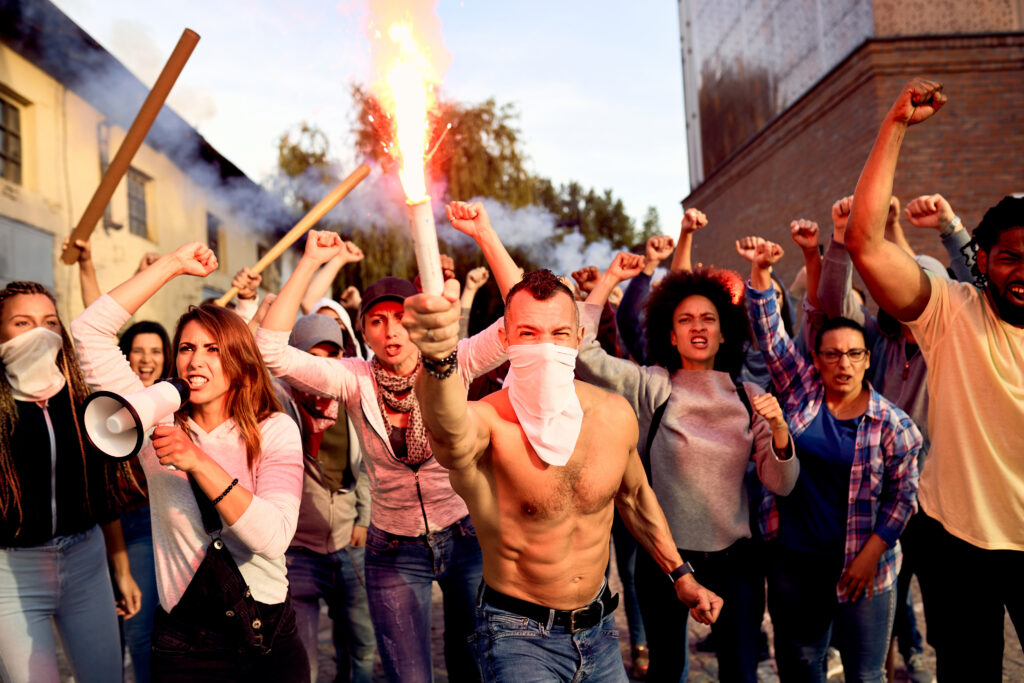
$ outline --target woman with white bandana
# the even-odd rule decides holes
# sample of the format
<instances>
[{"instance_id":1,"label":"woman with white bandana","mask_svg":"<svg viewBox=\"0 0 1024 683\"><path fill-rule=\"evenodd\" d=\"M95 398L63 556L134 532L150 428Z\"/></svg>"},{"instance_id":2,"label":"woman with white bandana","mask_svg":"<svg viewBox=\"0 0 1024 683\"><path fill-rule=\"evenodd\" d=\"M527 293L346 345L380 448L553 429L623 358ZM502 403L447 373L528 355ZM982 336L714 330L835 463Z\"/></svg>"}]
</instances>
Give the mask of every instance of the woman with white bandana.
<instances>
[{"instance_id":1,"label":"woman with white bandana","mask_svg":"<svg viewBox=\"0 0 1024 683\"><path fill-rule=\"evenodd\" d=\"M306 252L271 307L255 337L270 371L302 392L336 399L343 405L356 428L364 455L371 488L371 524L367 532L366 575L371 617L388 680L404 682L433 680L430 647L430 612L432 583L437 580L444 594L445 628L445 658L450 680L479 680L466 640L473 630L473 605L481 578L481 554L465 502L452 490L447 471L436 462L429 447L413 385L422 365L420 355L401 322L404 298L417 293L411 282L389 276L365 289L358 321L374 360L317 358L286 345L302 297L315 271L344 248L337 233L312 231L307 239ZM479 335L459 343L458 371L466 384L506 360L495 324ZM477 223L475 237L490 258L496 253L504 265L491 264L501 284L517 270L486 221L482 206L459 204L449 207L449 218Z\"/></svg>"},{"instance_id":2,"label":"woman with white bandana","mask_svg":"<svg viewBox=\"0 0 1024 683\"><path fill-rule=\"evenodd\" d=\"M743 360L742 344L749 334L743 307L734 300L730 279L723 273L707 269L671 273L651 292L646 309L647 356L655 365L643 367L605 354L594 338L598 317L611 289L642 271L646 262L642 256L620 252L582 306L582 325L587 331L576 367L580 378L625 397L637 412L640 428L640 452L681 554L693 565L696 578L724 599L723 609L714 629L721 681L757 681L757 644L764 601L763 577L755 568L759 559L753 544L745 482L748 464L755 462L758 476L768 489L783 496L794 487L799 470L779 403L754 384L736 382ZM687 666L687 612L673 600L672 588L647 553L637 553L636 585L650 650L649 681L685 681Z\"/></svg>"},{"instance_id":3,"label":"woman with white bandana","mask_svg":"<svg viewBox=\"0 0 1024 683\"><path fill-rule=\"evenodd\" d=\"M122 502L132 482L126 465L117 465L85 448L77 417L88 391L69 338L58 317L52 295L41 284L14 281L0 292L0 515L0 681L56 683L59 679L53 627L55 623L76 680L86 683L120 680L122 672L115 598L107 570L108 554L124 601L121 612L132 617L139 608L139 591L131 577L114 501ZM102 536L96 523L104 524Z\"/></svg>"}]
</instances>

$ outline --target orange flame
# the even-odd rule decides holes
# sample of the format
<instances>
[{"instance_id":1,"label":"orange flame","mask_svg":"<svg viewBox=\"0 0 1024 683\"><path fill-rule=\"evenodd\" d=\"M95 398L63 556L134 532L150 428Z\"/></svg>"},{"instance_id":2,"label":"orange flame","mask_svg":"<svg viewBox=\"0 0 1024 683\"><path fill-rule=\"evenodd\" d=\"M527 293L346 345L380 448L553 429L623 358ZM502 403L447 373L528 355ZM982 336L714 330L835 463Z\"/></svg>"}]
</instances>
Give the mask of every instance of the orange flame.
<instances>
[{"instance_id":1,"label":"orange flame","mask_svg":"<svg viewBox=\"0 0 1024 683\"><path fill-rule=\"evenodd\" d=\"M427 198L424 165L424 155L427 139L428 120L427 115L431 90L429 79L432 69L419 50L410 26L406 24L393 24L388 31L388 37L399 46L399 56L388 74L386 79L394 104L394 119L396 123L396 144L400 179L409 202L418 202Z\"/></svg>"}]
</instances>

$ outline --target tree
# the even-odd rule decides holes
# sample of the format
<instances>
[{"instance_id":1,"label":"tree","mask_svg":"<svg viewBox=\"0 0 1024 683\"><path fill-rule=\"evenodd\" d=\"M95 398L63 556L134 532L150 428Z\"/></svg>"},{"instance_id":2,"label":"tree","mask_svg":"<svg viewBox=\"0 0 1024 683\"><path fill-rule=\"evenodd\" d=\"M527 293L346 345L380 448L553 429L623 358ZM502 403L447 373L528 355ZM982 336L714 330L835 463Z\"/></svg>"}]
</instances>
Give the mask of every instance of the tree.
<instances>
[{"instance_id":1,"label":"tree","mask_svg":"<svg viewBox=\"0 0 1024 683\"><path fill-rule=\"evenodd\" d=\"M652 237L662 234L660 223L660 216L655 206L648 206L647 210L642 223L642 232L640 233L638 241L645 243Z\"/></svg>"}]
</instances>

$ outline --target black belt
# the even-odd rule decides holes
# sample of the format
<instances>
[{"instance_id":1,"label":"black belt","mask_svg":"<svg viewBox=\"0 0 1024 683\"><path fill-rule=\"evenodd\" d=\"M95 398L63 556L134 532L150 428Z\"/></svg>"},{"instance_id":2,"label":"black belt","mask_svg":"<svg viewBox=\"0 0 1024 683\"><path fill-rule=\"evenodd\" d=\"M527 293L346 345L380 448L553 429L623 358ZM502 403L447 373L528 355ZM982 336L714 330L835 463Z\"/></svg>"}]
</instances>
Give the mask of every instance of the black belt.
<instances>
[{"instance_id":1,"label":"black belt","mask_svg":"<svg viewBox=\"0 0 1024 683\"><path fill-rule=\"evenodd\" d=\"M587 605L573 610L562 610L554 609L504 594L484 584L481 599L492 606L504 611L515 613L546 625L550 622L552 626L560 626L572 631L577 631L595 626L606 616L613 613L619 602L619 594L612 594L606 583L599 597Z\"/></svg>"}]
</instances>

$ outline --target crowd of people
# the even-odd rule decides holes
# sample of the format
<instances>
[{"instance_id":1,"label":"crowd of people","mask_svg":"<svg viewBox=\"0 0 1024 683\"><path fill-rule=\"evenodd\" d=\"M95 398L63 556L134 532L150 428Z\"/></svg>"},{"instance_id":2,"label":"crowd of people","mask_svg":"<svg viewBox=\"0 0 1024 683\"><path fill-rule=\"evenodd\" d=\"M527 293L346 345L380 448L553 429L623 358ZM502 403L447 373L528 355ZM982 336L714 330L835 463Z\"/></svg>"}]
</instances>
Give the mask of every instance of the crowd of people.
<instances>
[{"instance_id":1,"label":"crowd of people","mask_svg":"<svg viewBox=\"0 0 1024 683\"><path fill-rule=\"evenodd\" d=\"M692 246L710 219L697 209L686 210L678 236L653 236L641 250L560 278L546 270L523 273L505 250L482 205L452 202L446 217L478 245L489 267L471 270L461 288L448 260L443 293L423 295L414 283L394 276L328 297L341 268L364 259L358 246L329 231L310 231L301 259L279 292L258 300L260 277L244 269L235 276L239 300L228 309L206 301L183 312L172 334L154 321L137 321L118 335L145 302L175 277L204 277L219 267L213 251L197 242L145 259L131 279L101 294L86 242L77 242L85 311L65 329L52 295L37 283L11 282L0 293L0 679L14 683L59 681L56 633L78 682L121 681L126 648L137 681L316 681L321 603L331 619L337 680L370 681L378 656L388 681L432 681L431 598L435 582L442 592L445 664L449 681L564 681L687 680L690 619L709 626L721 681L755 681L765 652L764 613L771 619L775 662L781 681L825 681L829 648L838 649L846 680L884 681L888 653L897 648L913 681L1001 680L1004 608L1021 638L1024 625L1024 458L1024 198L1002 198L969 234L945 197L926 193L902 207L892 192L900 145L910 126L928 120L946 101L939 85L915 79L906 85L885 117L853 195L832 200L833 232L826 246L814 221L795 219L790 236L804 263L789 288L773 273L785 249L755 234L739 238L735 250L750 274L691 263ZM137 458L116 461L95 451L81 421L84 400L96 389L128 396L173 375L188 383L190 398L148 433ZM623 587L632 662L622 660L608 578L613 549ZM468 334L473 297L493 276L505 313ZM938 233L950 263L913 253L902 222ZM937 671L925 665L909 581L917 575ZM866 285L870 300L852 286L854 270Z\"/></svg>"}]
</instances>

